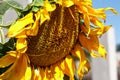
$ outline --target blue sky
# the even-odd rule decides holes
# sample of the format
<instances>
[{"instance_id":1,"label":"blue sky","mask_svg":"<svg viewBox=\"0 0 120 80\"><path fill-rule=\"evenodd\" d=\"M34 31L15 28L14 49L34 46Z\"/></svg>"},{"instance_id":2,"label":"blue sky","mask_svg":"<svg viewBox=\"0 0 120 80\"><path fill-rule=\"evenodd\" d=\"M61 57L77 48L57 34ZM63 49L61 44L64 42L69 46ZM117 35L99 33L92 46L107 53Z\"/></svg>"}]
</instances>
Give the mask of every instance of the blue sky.
<instances>
[{"instance_id":1,"label":"blue sky","mask_svg":"<svg viewBox=\"0 0 120 80\"><path fill-rule=\"evenodd\" d=\"M114 15L112 12L108 11L106 12L108 16L107 15L106 23L104 24L111 25L113 26L115 30L115 34L116 44L120 44L120 0L92 0L93 2L93 7L95 8L99 8L112 7L119 13L118 15Z\"/></svg>"}]
</instances>

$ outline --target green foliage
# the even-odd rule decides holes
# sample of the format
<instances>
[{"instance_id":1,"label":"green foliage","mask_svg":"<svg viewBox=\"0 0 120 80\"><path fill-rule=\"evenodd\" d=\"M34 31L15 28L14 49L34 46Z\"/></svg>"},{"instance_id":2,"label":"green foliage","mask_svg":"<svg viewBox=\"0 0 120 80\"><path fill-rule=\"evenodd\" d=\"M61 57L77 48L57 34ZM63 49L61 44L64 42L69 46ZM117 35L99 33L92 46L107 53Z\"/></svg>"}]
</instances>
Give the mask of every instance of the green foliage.
<instances>
[{"instance_id":1,"label":"green foliage","mask_svg":"<svg viewBox=\"0 0 120 80\"><path fill-rule=\"evenodd\" d=\"M32 4L30 5L34 6L38 6L36 7L43 6L44 6L44 0L34 0Z\"/></svg>"},{"instance_id":2,"label":"green foliage","mask_svg":"<svg viewBox=\"0 0 120 80\"><path fill-rule=\"evenodd\" d=\"M6 1L7 5L8 5L14 9L22 10L23 8L21 4L20 4L14 0L4 0L5 3Z\"/></svg>"},{"instance_id":3,"label":"green foliage","mask_svg":"<svg viewBox=\"0 0 120 80\"><path fill-rule=\"evenodd\" d=\"M30 12L36 12L41 8L44 6L44 0L34 0L30 5L29 3L25 9L20 9L16 11L20 14L19 15L20 18L23 17Z\"/></svg>"},{"instance_id":4,"label":"green foliage","mask_svg":"<svg viewBox=\"0 0 120 80\"><path fill-rule=\"evenodd\" d=\"M0 68L0 74L1 74L7 70L11 65L9 66L4 68Z\"/></svg>"},{"instance_id":5,"label":"green foliage","mask_svg":"<svg viewBox=\"0 0 120 80\"><path fill-rule=\"evenodd\" d=\"M0 2L0 27L9 28L10 25L3 25L3 18L5 13L11 8L15 10L18 15L18 19L22 17L23 17L30 12L36 12L41 8L43 8L45 0L34 0L30 5L29 3L25 9L23 9L22 5L17 2L14 0L2 0L4 1ZM58 0L51 1L53 0L48 0L51 4L55 2L56 1Z\"/></svg>"},{"instance_id":6,"label":"green foliage","mask_svg":"<svg viewBox=\"0 0 120 80\"><path fill-rule=\"evenodd\" d=\"M2 26L3 22L3 17L6 12L10 7L7 3L3 1L3 2L0 3L0 26Z\"/></svg>"},{"instance_id":7,"label":"green foliage","mask_svg":"<svg viewBox=\"0 0 120 80\"><path fill-rule=\"evenodd\" d=\"M27 12L28 14L29 11L36 12L42 7L44 6L44 4L45 0L34 0L31 4L27 4L29 5L24 9L23 10L22 12L23 14Z\"/></svg>"},{"instance_id":8,"label":"green foliage","mask_svg":"<svg viewBox=\"0 0 120 80\"><path fill-rule=\"evenodd\" d=\"M12 39L8 39L10 40L4 44L0 43L0 57L4 56L7 52L11 50L15 50L15 44L16 40L14 38L10 38Z\"/></svg>"},{"instance_id":9,"label":"green foliage","mask_svg":"<svg viewBox=\"0 0 120 80\"><path fill-rule=\"evenodd\" d=\"M0 27L8 28L9 25L3 25L3 21L5 13L11 8L12 8L17 12L18 12L23 9L21 5L15 1L13 0L2 0L4 1L0 2Z\"/></svg>"}]
</instances>

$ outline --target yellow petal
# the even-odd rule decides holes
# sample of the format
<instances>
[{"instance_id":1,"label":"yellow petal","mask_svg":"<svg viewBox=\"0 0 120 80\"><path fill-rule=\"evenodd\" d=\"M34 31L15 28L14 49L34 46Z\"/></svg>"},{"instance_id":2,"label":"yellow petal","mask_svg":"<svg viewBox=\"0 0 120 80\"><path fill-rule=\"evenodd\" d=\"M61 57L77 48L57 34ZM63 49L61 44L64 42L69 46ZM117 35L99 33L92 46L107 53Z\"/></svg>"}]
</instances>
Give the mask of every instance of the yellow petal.
<instances>
[{"instance_id":1,"label":"yellow petal","mask_svg":"<svg viewBox=\"0 0 120 80\"><path fill-rule=\"evenodd\" d=\"M45 76L46 78L45 72L43 68L39 68L40 76L41 80L45 80Z\"/></svg>"},{"instance_id":2,"label":"yellow petal","mask_svg":"<svg viewBox=\"0 0 120 80\"><path fill-rule=\"evenodd\" d=\"M104 57L105 59L106 55L106 51L104 47L103 45L102 47L101 43L100 45L98 39L96 35L90 35L88 39L84 34L80 34L79 37L80 42L83 47L86 48L92 57Z\"/></svg>"},{"instance_id":3,"label":"yellow petal","mask_svg":"<svg viewBox=\"0 0 120 80\"><path fill-rule=\"evenodd\" d=\"M50 72L47 66L45 69L45 74L44 79L46 80L50 79L50 73L48 72Z\"/></svg>"},{"instance_id":4,"label":"yellow petal","mask_svg":"<svg viewBox=\"0 0 120 80\"><path fill-rule=\"evenodd\" d=\"M71 0L59 0L57 3L61 5L66 7L70 7L70 6L74 5L74 2Z\"/></svg>"},{"instance_id":5,"label":"yellow petal","mask_svg":"<svg viewBox=\"0 0 120 80\"><path fill-rule=\"evenodd\" d=\"M35 80L40 80L40 76L39 69L35 69L34 72L35 72L34 79ZM33 80L33 79L32 78L32 80ZM42 79L41 78L41 80L42 80Z\"/></svg>"},{"instance_id":6,"label":"yellow petal","mask_svg":"<svg viewBox=\"0 0 120 80\"><path fill-rule=\"evenodd\" d=\"M103 34L108 31L111 27L113 25L108 25L110 26L105 26L103 30Z\"/></svg>"},{"instance_id":7,"label":"yellow petal","mask_svg":"<svg viewBox=\"0 0 120 80\"><path fill-rule=\"evenodd\" d=\"M7 71L0 75L0 79L7 80L21 80L21 79L25 74L27 67L27 62L26 55L21 55L19 59L18 58L16 62L15 60L15 62Z\"/></svg>"},{"instance_id":8,"label":"yellow petal","mask_svg":"<svg viewBox=\"0 0 120 80\"><path fill-rule=\"evenodd\" d=\"M85 37L85 35L81 33L80 35L79 33L79 39L81 44L84 48L88 50L88 51L92 57L104 57L105 59L106 55L106 51L104 47L104 45L103 47L100 43L99 45L98 37L95 35L89 35L89 37L88 39L86 35ZM109 28L107 27L105 31Z\"/></svg>"},{"instance_id":9,"label":"yellow petal","mask_svg":"<svg viewBox=\"0 0 120 80\"><path fill-rule=\"evenodd\" d=\"M101 28L97 28L90 31L92 32L89 34L101 36L103 34L108 31L111 27L111 25L107 26L105 26Z\"/></svg>"},{"instance_id":10,"label":"yellow petal","mask_svg":"<svg viewBox=\"0 0 120 80\"><path fill-rule=\"evenodd\" d=\"M76 6L77 4L78 10L80 13L81 14L82 14L85 25L86 31L87 29L87 34L91 33L90 32L90 17L88 13L89 9L83 4L80 2L76 0L78 2L75 2ZM78 4L79 3L81 4Z\"/></svg>"},{"instance_id":11,"label":"yellow petal","mask_svg":"<svg viewBox=\"0 0 120 80\"><path fill-rule=\"evenodd\" d=\"M99 12L103 12L107 10L111 10L114 14L118 14L118 12L113 8L109 7L107 8L99 8L98 10Z\"/></svg>"},{"instance_id":12,"label":"yellow petal","mask_svg":"<svg viewBox=\"0 0 120 80\"><path fill-rule=\"evenodd\" d=\"M89 20L96 26L102 28L104 27L103 23L98 19L95 17L93 17Z\"/></svg>"},{"instance_id":13,"label":"yellow petal","mask_svg":"<svg viewBox=\"0 0 120 80\"><path fill-rule=\"evenodd\" d=\"M80 80L82 80L83 76L88 73L88 72L90 69L90 65L88 61L86 60L82 60L84 61L81 61L79 66L78 69L78 73Z\"/></svg>"},{"instance_id":14,"label":"yellow petal","mask_svg":"<svg viewBox=\"0 0 120 80\"><path fill-rule=\"evenodd\" d=\"M102 56L94 51L93 51L89 54L94 58L97 58Z\"/></svg>"},{"instance_id":15,"label":"yellow petal","mask_svg":"<svg viewBox=\"0 0 120 80\"><path fill-rule=\"evenodd\" d=\"M45 73L44 80L48 80L52 78L51 73L51 69L50 71L48 67L45 68Z\"/></svg>"},{"instance_id":16,"label":"yellow petal","mask_svg":"<svg viewBox=\"0 0 120 80\"><path fill-rule=\"evenodd\" d=\"M85 54L84 53L81 47L79 47L81 46L77 44L74 46L74 50L72 52L73 55L80 59L81 58L81 54ZM85 58L84 56L83 58Z\"/></svg>"},{"instance_id":17,"label":"yellow petal","mask_svg":"<svg viewBox=\"0 0 120 80\"><path fill-rule=\"evenodd\" d=\"M88 35L90 32L90 20L88 15L84 15L83 17L85 25L85 27L86 27L88 31L87 30Z\"/></svg>"},{"instance_id":18,"label":"yellow petal","mask_svg":"<svg viewBox=\"0 0 120 80\"><path fill-rule=\"evenodd\" d=\"M33 66L32 71L31 80L35 80L36 76L35 71Z\"/></svg>"},{"instance_id":19,"label":"yellow petal","mask_svg":"<svg viewBox=\"0 0 120 80\"><path fill-rule=\"evenodd\" d=\"M80 24L80 28L84 33L88 33L88 31L84 24Z\"/></svg>"},{"instance_id":20,"label":"yellow petal","mask_svg":"<svg viewBox=\"0 0 120 80\"><path fill-rule=\"evenodd\" d=\"M81 0L83 1L85 5L92 6L92 0Z\"/></svg>"},{"instance_id":21,"label":"yellow petal","mask_svg":"<svg viewBox=\"0 0 120 80\"><path fill-rule=\"evenodd\" d=\"M20 52L21 53L25 53L25 52L27 49L27 42L25 38L19 38L18 40L17 38L16 49L16 50Z\"/></svg>"},{"instance_id":22,"label":"yellow petal","mask_svg":"<svg viewBox=\"0 0 120 80\"><path fill-rule=\"evenodd\" d=\"M0 68L4 68L15 62L16 58L16 57L9 55L11 54L7 54L1 58L0 59Z\"/></svg>"},{"instance_id":23,"label":"yellow petal","mask_svg":"<svg viewBox=\"0 0 120 80\"><path fill-rule=\"evenodd\" d=\"M77 45L73 48L75 48L74 54L80 59L80 63L78 68L78 72L77 70L80 80L82 80L82 77L86 74L87 74L90 68L89 62L87 60L84 52L80 46L78 45Z\"/></svg>"},{"instance_id":24,"label":"yellow petal","mask_svg":"<svg viewBox=\"0 0 120 80\"><path fill-rule=\"evenodd\" d=\"M106 55L107 53L103 45L101 43L99 46L98 53L102 56L100 57L106 58Z\"/></svg>"},{"instance_id":25,"label":"yellow petal","mask_svg":"<svg viewBox=\"0 0 120 80\"><path fill-rule=\"evenodd\" d=\"M28 14L24 17L20 19L16 22L14 23L16 24L14 24L10 27L8 32L7 37L15 37L19 32L20 31L24 28L26 28L24 27L34 22L33 17L33 13L30 13Z\"/></svg>"},{"instance_id":26,"label":"yellow petal","mask_svg":"<svg viewBox=\"0 0 120 80\"><path fill-rule=\"evenodd\" d=\"M97 52L99 45L99 41L97 36L95 35L89 35L89 37L88 37L82 33L80 34L79 35L79 40L82 46L88 50L90 53L92 49L93 50L96 50Z\"/></svg>"},{"instance_id":27,"label":"yellow petal","mask_svg":"<svg viewBox=\"0 0 120 80\"><path fill-rule=\"evenodd\" d=\"M91 52L91 56L95 58L100 57L106 58L107 53L106 50L102 44L99 44L98 53L97 53L94 51Z\"/></svg>"},{"instance_id":28,"label":"yellow petal","mask_svg":"<svg viewBox=\"0 0 120 80\"><path fill-rule=\"evenodd\" d=\"M26 38L30 35L28 34L27 34L30 30L32 25L33 24L29 25L24 28L15 35L15 38Z\"/></svg>"},{"instance_id":29,"label":"yellow petal","mask_svg":"<svg viewBox=\"0 0 120 80\"><path fill-rule=\"evenodd\" d=\"M55 68L55 72L54 76L55 80L63 80L64 75L61 69L57 66Z\"/></svg>"},{"instance_id":30,"label":"yellow petal","mask_svg":"<svg viewBox=\"0 0 120 80\"><path fill-rule=\"evenodd\" d=\"M32 75L31 71L31 67L27 67L25 74L25 76L22 76L24 77L20 80L30 80L31 78L31 73Z\"/></svg>"},{"instance_id":31,"label":"yellow petal","mask_svg":"<svg viewBox=\"0 0 120 80\"><path fill-rule=\"evenodd\" d=\"M40 25L42 25L46 20L50 20L50 18L49 14L46 10L42 9L41 8L39 15L40 13Z\"/></svg>"},{"instance_id":32,"label":"yellow petal","mask_svg":"<svg viewBox=\"0 0 120 80\"><path fill-rule=\"evenodd\" d=\"M74 80L75 67L75 65L73 59L68 55L65 59L61 64L61 68L64 73L65 74L69 76L70 78L70 80Z\"/></svg>"},{"instance_id":33,"label":"yellow petal","mask_svg":"<svg viewBox=\"0 0 120 80\"><path fill-rule=\"evenodd\" d=\"M50 66L50 71L49 72L50 76L50 80L63 80L64 76L64 74L59 65L62 63L60 62L59 62L55 64Z\"/></svg>"},{"instance_id":34,"label":"yellow petal","mask_svg":"<svg viewBox=\"0 0 120 80\"><path fill-rule=\"evenodd\" d=\"M49 4L51 3L47 0L46 0L44 6L44 8L48 11L54 11L56 8L57 7L53 4Z\"/></svg>"},{"instance_id":35,"label":"yellow petal","mask_svg":"<svg viewBox=\"0 0 120 80\"><path fill-rule=\"evenodd\" d=\"M38 30L40 26L40 16L39 12L36 14L35 15L36 19L32 27L27 31L27 35L32 36L36 36L38 32Z\"/></svg>"}]
</instances>

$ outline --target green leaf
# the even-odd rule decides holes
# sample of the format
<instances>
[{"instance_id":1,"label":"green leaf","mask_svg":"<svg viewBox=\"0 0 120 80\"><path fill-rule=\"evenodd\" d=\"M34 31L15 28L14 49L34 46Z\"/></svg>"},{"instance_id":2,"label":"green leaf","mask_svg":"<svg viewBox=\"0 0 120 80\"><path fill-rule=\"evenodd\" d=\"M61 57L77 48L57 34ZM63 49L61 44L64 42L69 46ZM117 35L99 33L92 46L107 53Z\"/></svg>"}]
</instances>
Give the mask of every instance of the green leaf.
<instances>
[{"instance_id":1,"label":"green leaf","mask_svg":"<svg viewBox=\"0 0 120 80\"><path fill-rule=\"evenodd\" d=\"M6 53L7 52L11 50L15 50L16 43L15 45L16 41L14 38L10 38L12 39L8 39L10 40L4 44L0 43L0 54L1 56L0 57L4 56Z\"/></svg>"},{"instance_id":2,"label":"green leaf","mask_svg":"<svg viewBox=\"0 0 120 80\"><path fill-rule=\"evenodd\" d=\"M0 75L10 68L12 64L9 66L4 68L0 68Z\"/></svg>"},{"instance_id":3,"label":"green leaf","mask_svg":"<svg viewBox=\"0 0 120 80\"><path fill-rule=\"evenodd\" d=\"M0 3L0 15L3 15L6 11L7 10L11 7L5 2L3 1L1 2Z\"/></svg>"},{"instance_id":4,"label":"green leaf","mask_svg":"<svg viewBox=\"0 0 120 80\"><path fill-rule=\"evenodd\" d=\"M23 8L23 12L29 11L32 7L31 3L30 5L29 3L24 10Z\"/></svg>"},{"instance_id":5,"label":"green leaf","mask_svg":"<svg viewBox=\"0 0 120 80\"><path fill-rule=\"evenodd\" d=\"M6 12L10 7L6 2L2 1L1 3L0 1L0 26L2 26L3 22L3 17Z\"/></svg>"},{"instance_id":6,"label":"green leaf","mask_svg":"<svg viewBox=\"0 0 120 80\"><path fill-rule=\"evenodd\" d=\"M41 6L45 6L44 5L45 0L34 0L32 4L32 6L39 6L37 7Z\"/></svg>"},{"instance_id":7,"label":"green leaf","mask_svg":"<svg viewBox=\"0 0 120 80\"><path fill-rule=\"evenodd\" d=\"M39 9L39 7L32 7L32 10L33 12L37 12Z\"/></svg>"},{"instance_id":8,"label":"green leaf","mask_svg":"<svg viewBox=\"0 0 120 80\"><path fill-rule=\"evenodd\" d=\"M1 42L0 44L0 50L4 49L3 48L3 44Z\"/></svg>"},{"instance_id":9,"label":"green leaf","mask_svg":"<svg viewBox=\"0 0 120 80\"><path fill-rule=\"evenodd\" d=\"M21 5L17 2L13 0L2 0L4 1L0 2L0 27L8 28L10 26L8 25L3 25L3 19L5 18L3 18L6 12L11 8L13 8L17 13L21 10L23 9Z\"/></svg>"},{"instance_id":10,"label":"green leaf","mask_svg":"<svg viewBox=\"0 0 120 80\"><path fill-rule=\"evenodd\" d=\"M0 59L3 55L2 52L3 48L3 44L1 42L0 45Z\"/></svg>"},{"instance_id":11,"label":"green leaf","mask_svg":"<svg viewBox=\"0 0 120 80\"><path fill-rule=\"evenodd\" d=\"M0 15L0 26L3 22L3 17L4 16Z\"/></svg>"},{"instance_id":12,"label":"green leaf","mask_svg":"<svg viewBox=\"0 0 120 80\"><path fill-rule=\"evenodd\" d=\"M14 0L4 0L6 3L14 9L22 10L23 8L21 4L20 4Z\"/></svg>"}]
</instances>

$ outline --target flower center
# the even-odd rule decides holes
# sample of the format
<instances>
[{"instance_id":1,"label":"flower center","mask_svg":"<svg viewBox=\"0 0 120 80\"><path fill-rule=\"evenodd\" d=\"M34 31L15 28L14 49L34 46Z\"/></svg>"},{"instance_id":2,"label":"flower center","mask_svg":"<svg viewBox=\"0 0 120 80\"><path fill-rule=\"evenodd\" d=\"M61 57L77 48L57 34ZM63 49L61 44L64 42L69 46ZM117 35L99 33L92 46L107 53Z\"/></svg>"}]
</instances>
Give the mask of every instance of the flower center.
<instances>
[{"instance_id":1,"label":"flower center","mask_svg":"<svg viewBox=\"0 0 120 80\"><path fill-rule=\"evenodd\" d=\"M68 8L60 6L61 5L56 5L56 10L50 13L50 20L45 22L40 26L39 31L37 35L38 36L30 37L27 39L28 43L28 49L26 53L27 53L30 59L31 63L32 64L40 66L48 66L55 63L63 58L68 54L69 54L71 50L77 39L79 30L78 27L79 26L78 23L79 19L78 18L78 14L76 10L76 7L74 6Z\"/></svg>"}]
</instances>

